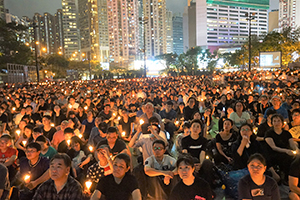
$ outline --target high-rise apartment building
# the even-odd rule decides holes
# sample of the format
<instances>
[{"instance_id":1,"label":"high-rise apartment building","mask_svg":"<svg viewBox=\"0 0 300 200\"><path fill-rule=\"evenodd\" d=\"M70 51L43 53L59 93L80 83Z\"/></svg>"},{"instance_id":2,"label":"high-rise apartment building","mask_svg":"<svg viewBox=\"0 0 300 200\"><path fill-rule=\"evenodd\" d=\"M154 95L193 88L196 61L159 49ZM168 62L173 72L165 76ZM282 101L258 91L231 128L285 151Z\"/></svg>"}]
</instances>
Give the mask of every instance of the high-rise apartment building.
<instances>
[{"instance_id":1,"label":"high-rise apartment building","mask_svg":"<svg viewBox=\"0 0 300 200\"><path fill-rule=\"evenodd\" d=\"M109 56L108 35L107 12L107 0L78 0L79 13L78 15L81 45L82 59L90 59L95 61L99 63L108 62Z\"/></svg>"},{"instance_id":2,"label":"high-rise apartment building","mask_svg":"<svg viewBox=\"0 0 300 200\"><path fill-rule=\"evenodd\" d=\"M172 53L173 51L173 25L172 21L173 16L172 11L167 10L166 13L166 37L167 45L167 49L166 53Z\"/></svg>"},{"instance_id":3,"label":"high-rise apartment building","mask_svg":"<svg viewBox=\"0 0 300 200\"><path fill-rule=\"evenodd\" d=\"M279 3L279 29L281 29L285 27L289 27L295 28L300 26L300 1L298 0L280 0Z\"/></svg>"},{"instance_id":4,"label":"high-rise apartment building","mask_svg":"<svg viewBox=\"0 0 300 200\"><path fill-rule=\"evenodd\" d=\"M63 24L63 20L62 22L63 16L62 9L58 9L54 16L55 23L54 26L55 36L54 53L63 54L64 52L64 39Z\"/></svg>"},{"instance_id":5,"label":"high-rise apartment building","mask_svg":"<svg viewBox=\"0 0 300 200\"><path fill-rule=\"evenodd\" d=\"M5 21L6 19L6 12L4 4L4 0L0 0L0 18Z\"/></svg>"},{"instance_id":6,"label":"high-rise apartment building","mask_svg":"<svg viewBox=\"0 0 300 200\"><path fill-rule=\"evenodd\" d=\"M172 23L173 29L173 52L179 54L183 53L183 18L181 14L178 13L173 15L173 19Z\"/></svg>"},{"instance_id":7,"label":"high-rise apartment building","mask_svg":"<svg viewBox=\"0 0 300 200\"><path fill-rule=\"evenodd\" d=\"M188 48L195 46L201 46L205 48L216 49L220 47L227 47L240 46L248 39L249 29L249 23L246 19L246 13L255 13L254 20L251 21L251 29L252 35L262 35L268 32L268 15L267 11L269 7L269 0L262 0L258 1L254 0L228 0L224 1L218 0L196 0L189 2L189 6L185 11L185 15L188 19L183 20L188 22L188 28L183 30L189 32L183 35L189 38L188 44L189 44Z\"/></svg>"},{"instance_id":8,"label":"high-rise apartment building","mask_svg":"<svg viewBox=\"0 0 300 200\"><path fill-rule=\"evenodd\" d=\"M77 0L62 0L62 12L63 14L62 18L63 24L64 44L64 53L65 57L70 59L73 60L80 60L81 56L80 49L80 42L79 37L78 22L77 17L78 9Z\"/></svg>"},{"instance_id":9,"label":"high-rise apartment building","mask_svg":"<svg viewBox=\"0 0 300 200\"><path fill-rule=\"evenodd\" d=\"M274 31L278 31L279 25L279 10L277 9L278 10L273 10L268 13L269 17L268 15L268 32Z\"/></svg>"},{"instance_id":10,"label":"high-rise apartment building","mask_svg":"<svg viewBox=\"0 0 300 200\"><path fill-rule=\"evenodd\" d=\"M122 67L128 67L129 63L135 60L138 53L139 26L138 11L138 4L137 0L111 0L107 2L107 16L109 39L109 43L110 61L116 65Z\"/></svg>"},{"instance_id":11,"label":"high-rise apartment building","mask_svg":"<svg viewBox=\"0 0 300 200\"><path fill-rule=\"evenodd\" d=\"M153 58L153 57L158 55L165 54L167 51L167 41L166 36L167 38L166 27L166 4L165 0L143 0L143 12L144 18L148 18L147 23L145 23L146 39L145 37L146 43L146 54L147 58Z\"/></svg>"}]
</instances>

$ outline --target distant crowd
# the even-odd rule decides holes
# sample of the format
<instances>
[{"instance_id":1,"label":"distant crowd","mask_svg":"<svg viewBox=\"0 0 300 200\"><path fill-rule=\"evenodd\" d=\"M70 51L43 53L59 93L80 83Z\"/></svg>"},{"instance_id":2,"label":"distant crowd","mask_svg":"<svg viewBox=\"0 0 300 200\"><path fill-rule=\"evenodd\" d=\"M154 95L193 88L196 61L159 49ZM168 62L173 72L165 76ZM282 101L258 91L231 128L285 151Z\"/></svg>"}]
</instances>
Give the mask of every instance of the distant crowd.
<instances>
[{"instance_id":1,"label":"distant crowd","mask_svg":"<svg viewBox=\"0 0 300 200\"><path fill-rule=\"evenodd\" d=\"M300 199L300 160L299 156L300 130L300 71L287 69L274 71L261 71L215 72L211 75L81 81L70 81L20 84L5 84L0 87L0 199L41 200L75 200L80 199L105 200L199 200L216 198L215 188L223 188L226 195L234 199L281 199L278 185L286 185L290 187L289 199Z\"/></svg>"}]
</instances>

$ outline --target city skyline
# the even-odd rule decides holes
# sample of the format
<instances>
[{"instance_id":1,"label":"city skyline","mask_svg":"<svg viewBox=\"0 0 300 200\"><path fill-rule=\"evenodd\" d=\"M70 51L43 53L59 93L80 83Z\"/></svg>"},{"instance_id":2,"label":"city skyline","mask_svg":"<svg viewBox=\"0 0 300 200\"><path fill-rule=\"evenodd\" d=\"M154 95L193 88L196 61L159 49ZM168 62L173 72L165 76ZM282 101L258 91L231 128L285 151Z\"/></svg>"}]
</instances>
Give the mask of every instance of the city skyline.
<instances>
[{"instance_id":1,"label":"city skyline","mask_svg":"<svg viewBox=\"0 0 300 200\"><path fill-rule=\"evenodd\" d=\"M19 17L26 16L31 17L35 14L33 13L38 13L42 14L45 12L49 12L50 14L54 14L57 10L62 8L61 0L50 0L52 1L44 0L26 0L28 1L20 0L5 0L5 7L10 10L9 11L10 13ZM184 6L188 5L187 4L187 0L166 0L167 9L171 10L174 13L180 13L182 14L184 10ZM270 0L270 10L275 9L279 7L279 0ZM173 2L175 1L176 3Z\"/></svg>"}]
</instances>

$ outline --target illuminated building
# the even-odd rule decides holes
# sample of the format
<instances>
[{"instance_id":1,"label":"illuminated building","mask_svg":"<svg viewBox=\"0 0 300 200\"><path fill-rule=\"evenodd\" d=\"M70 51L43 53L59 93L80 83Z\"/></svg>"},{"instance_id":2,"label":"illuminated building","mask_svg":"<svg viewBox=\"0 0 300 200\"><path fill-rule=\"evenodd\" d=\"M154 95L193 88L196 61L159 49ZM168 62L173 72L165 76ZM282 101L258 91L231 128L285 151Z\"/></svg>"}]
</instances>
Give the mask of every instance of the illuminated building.
<instances>
[{"instance_id":1,"label":"illuminated building","mask_svg":"<svg viewBox=\"0 0 300 200\"><path fill-rule=\"evenodd\" d=\"M107 16L109 39L109 44L110 62L120 67L126 67L134 61L136 57L138 52L139 40L138 36L139 31L138 0L111 0L107 2Z\"/></svg>"},{"instance_id":2,"label":"illuminated building","mask_svg":"<svg viewBox=\"0 0 300 200\"><path fill-rule=\"evenodd\" d=\"M4 13L6 13L4 4L4 0L0 0L0 18L4 20L5 20L6 14Z\"/></svg>"},{"instance_id":3,"label":"illuminated building","mask_svg":"<svg viewBox=\"0 0 300 200\"><path fill-rule=\"evenodd\" d=\"M172 22L173 30L173 52L179 54L183 53L183 18L181 14L175 14L174 13Z\"/></svg>"},{"instance_id":4,"label":"illuminated building","mask_svg":"<svg viewBox=\"0 0 300 200\"><path fill-rule=\"evenodd\" d=\"M145 19L147 16L148 20L146 24L145 22L146 40L146 54L147 58L153 58L153 57L158 55L165 54L167 51L167 43L166 22L166 4L165 0L143 0L143 12Z\"/></svg>"},{"instance_id":5,"label":"illuminated building","mask_svg":"<svg viewBox=\"0 0 300 200\"><path fill-rule=\"evenodd\" d=\"M81 47L82 59L90 59L100 63L108 62L109 55L108 36L107 13L107 5L106 0L78 0L79 13L78 14L80 35L81 43Z\"/></svg>"},{"instance_id":6,"label":"illuminated building","mask_svg":"<svg viewBox=\"0 0 300 200\"><path fill-rule=\"evenodd\" d=\"M173 27L172 18L173 16L172 11L167 10L166 13L166 31L167 49L166 53L172 53L173 51Z\"/></svg>"},{"instance_id":7,"label":"illuminated building","mask_svg":"<svg viewBox=\"0 0 300 200\"><path fill-rule=\"evenodd\" d=\"M289 26L293 28L298 27L300 26L300 1L298 0L280 0L279 3L279 28L281 29L285 27L289 27Z\"/></svg>"},{"instance_id":8,"label":"illuminated building","mask_svg":"<svg viewBox=\"0 0 300 200\"><path fill-rule=\"evenodd\" d=\"M188 7L185 8L184 18L184 45L188 45L185 51L189 48L196 46L200 46L214 50L220 47L229 47L240 46L248 40L249 28L249 23L246 19L245 13L255 13L255 18L251 22L251 29L252 35L256 35L258 36L267 33L268 29L268 15L267 11L269 7L269 0L196 0L188 1Z\"/></svg>"},{"instance_id":9,"label":"illuminated building","mask_svg":"<svg viewBox=\"0 0 300 200\"><path fill-rule=\"evenodd\" d=\"M79 60L80 58L80 48L79 33L77 25L77 11L78 13L77 6L77 0L62 0L62 11L63 15L62 19L63 23L64 45L64 53L65 57L70 59L73 60Z\"/></svg>"}]
</instances>

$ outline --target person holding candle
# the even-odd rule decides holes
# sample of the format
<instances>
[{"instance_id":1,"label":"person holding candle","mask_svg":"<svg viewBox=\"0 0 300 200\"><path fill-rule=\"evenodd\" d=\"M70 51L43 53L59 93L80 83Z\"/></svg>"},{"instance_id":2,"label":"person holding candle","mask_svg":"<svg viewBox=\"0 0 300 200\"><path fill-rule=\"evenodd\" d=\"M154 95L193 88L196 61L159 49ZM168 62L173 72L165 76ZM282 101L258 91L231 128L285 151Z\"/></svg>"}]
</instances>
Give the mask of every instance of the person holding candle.
<instances>
[{"instance_id":1,"label":"person holding candle","mask_svg":"<svg viewBox=\"0 0 300 200\"><path fill-rule=\"evenodd\" d=\"M40 144L33 142L34 143L29 143L26 147L26 159L23 159L20 163L20 175L21 179L26 177L25 184L25 188L20 191L20 200L32 200L32 198L38 186L42 183L49 179L49 160L46 158L40 156L41 151L41 147Z\"/></svg>"},{"instance_id":2,"label":"person holding candle","mask_svg":"<svg viewBox=\"0 0 300 200\"><path fill-rule=\"evenodd\" d=\"M84 199L82 187L79 182L69 175L71 167L71 159L67 154L63 153L58 153L51 159L50 164L49 175L50 173L50 179L43 183L37 190L32 200L51 200L55 199L72 200L80 200Z\"/></svg>"}]
</instances>

